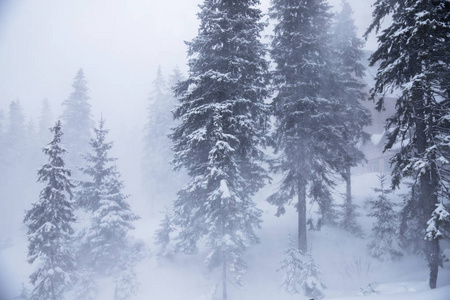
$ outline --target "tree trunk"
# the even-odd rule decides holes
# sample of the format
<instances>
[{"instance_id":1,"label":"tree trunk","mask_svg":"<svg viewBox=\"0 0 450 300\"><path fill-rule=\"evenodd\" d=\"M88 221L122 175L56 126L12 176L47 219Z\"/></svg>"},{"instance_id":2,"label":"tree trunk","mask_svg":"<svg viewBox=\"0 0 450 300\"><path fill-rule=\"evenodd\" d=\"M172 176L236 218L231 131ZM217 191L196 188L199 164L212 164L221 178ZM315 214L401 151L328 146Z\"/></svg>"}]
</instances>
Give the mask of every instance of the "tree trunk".
<instances>
[{"instance_id":1,"label":"tree trunk","mask_svg":"<svg viewBox=\"0 0 450 300\"><path fill-rule=\"evenodd\" d=\"M426 171L420 178L420 201L422 208L425 222L430 219L438 201L437 192L439 183L438 182L438 178L437 167L434 162L433 157L431 157L429 168ZM417 101L417 107L418 117L416 120L416 132L417 140L416 144L419 155L424 156L429 145L430 134L426 131L433 127L432 120L425 117L426 115L425 98L423 94L419 92L413 99ZM435 289L438 275L438 269L440 262L440 251L439 240L435 239L427 242L426 251L427 258L430 269L429 285L431 289ZM423 224L427 229L427 223Z\"/></svg>"},{"instance_id":2,"label":"tree trunk","mask_svg":"<svg viewBox=\"0 0 450 300\"><path fill-rule=\"evenodd\" d=\"M304 183L300 182L298 184L298 201L297 205L298 215L298 244L299 250L300 250L304 253L308 252L307 251L307 231L306 208L306 186Z\"/></svg>"},{"instance_id":3,"label":"tree trunk","mask_svg":"<svg viewBox=\"0 0 450 300\"><path fill-rule=\"evenodd\" d=\"M227 280L226 263L226 259L224 254L223 266L222 271L223 282L222 280L223 296L223 300L227 300Z\"/></svg>"},{"instance_id":4,"label":"tree trunk","mask_svg":"<svg viewBox=\"0 0 450 300\"><path fill-rule=\"evenodd\" d=\"M351 170L350 166L346 166L345 171L346 190L346 203L349 205L353 204L352 203L351 182Z\"/></svg>"}]
</instances>

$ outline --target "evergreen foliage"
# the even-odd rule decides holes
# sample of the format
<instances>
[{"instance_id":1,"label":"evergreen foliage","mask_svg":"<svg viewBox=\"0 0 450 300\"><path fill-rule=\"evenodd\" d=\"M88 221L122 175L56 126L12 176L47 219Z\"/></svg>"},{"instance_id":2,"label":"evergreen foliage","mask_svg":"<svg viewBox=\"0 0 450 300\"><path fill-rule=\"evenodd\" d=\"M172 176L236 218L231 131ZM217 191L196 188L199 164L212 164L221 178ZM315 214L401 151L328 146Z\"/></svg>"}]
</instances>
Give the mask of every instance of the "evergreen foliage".
<instances>
[{"instance_id":1,"label":"evergreen foliage","mask_svg":"<svg viewBox=\"0 0 450 300\"><path fill-rule=\"evenodd\" d=\"M388 14L392 17L392 23L378 35L379 47L370 59L371 64L379 63L375 86L372 91L372 98L397 90L402 91L396 102L396 111L387 121L388 134L385 149L391 149L394 144L401 144L401 149L393 156L393 186L398 186L403 177L413 177L421 187L419 196L421 215L429 219L441 198L448 194L449 178L448 168L449 156L449 138L448 113L450 109L450 86L447 80L450 75L450 3L445 0L427 1L401 0L377 0L374 5L373 21L367 33L379 30L381 22ZM426 252L430 268L429 285L435 289L440 261L440 251L439 238L428 241ZM382 110L384 106L384 97L377 99L377 109Z\"/></svg>"},{"instance_id":2,"label":"evergreen foliage","mask_svg":"<svg viewBox=\"0 0 450 300\"><path fill-rule=\"evenodd\" d=\"M375 224L372 229L372 240L368 246L372 256L382 261L396 261L403 255L397 241L398 215L394 210L394 206L387 197L393 191L385 188L386 175L379 175L380 188L375 188L374 190L378 195L376 200L370 200L371 210L368 216L376 218Z\"/></svg>"},{"instance_id":3,"label":"evergreen foliage","mask_svg":"<svg viewBox=\"0 0 450 300\"><path fill-rule=\"evenodd\" d=\"M89 151L89 142L91 135L91 130L94 124L91 115L91 107L89 102L90 98L88 94L87 82L83 71L81 68L75 77L72 85L73 90L68 99L63 102L64 110L61 118L65 129L65 134L64 143L68 149L72 149L68 158L68 166L79 167L82 163L81 155Z\"/></svg>"},{"instance_id":4,"label":"evergreen foliage","mask_svg":"<svg viewBox=\"0 0 450 300\"><path fill-rule=\"evenodd\" d=\"M196 253L198 240L205 238L209 253L206 260L207 266L211 269L222 266L223 298L226 298L226 281L228 271L233 273L235 281L239 283L246 268L244 253L249 246L258 242L254 229L259 227L261 213L255 206L251 198L264 184L264 180L267 176L266 172L260 164L264 157L261 147L265 140L265 122L267 110L264 100L268 94L266 89L268 64L264 59L265 49L259 39L263 25L260 21L262 15L260 10L253 7L260 2L256 0L206 0L200 7L200 25L197 37L189 43L189 75L187 79L179 83L175 90L180 103L174 111L174 117L182 122L171 133L175 151L174 166L178 169L184 167L191 179L186 188L179 191L178 198L174 204L174 223L180 227L177 247L182 251L188 253Z\"/></svg>"},{"instance_id":5,"label":"evergreen foliage","mask_svg":"<svg viewBox=\"0 0 450 300\"><path fill-rule=\"evenodd\" d=\"M285 272L282 285L284 291L291 294L303 294L307 297L315 299L320 299L324 298L324 289L327 287L320 281L320 273L317 265L310 254L305 254L295 246L294 240L289 235L289 247L284 252L284 257L281 263L280 271L281 270Z\"/></svg>"},{"instance_id":6,"label":"evergreen foliage","mask_svg":"<svg viewBox=\"0 0 450 300\"><path fill-rule=\"evenodd\" d=\"M28 228L28 263L38 263L38 268L30 275L31 282L34 286L30 296L32 300L57 300L64 299L64 293L71 288L74 280L75 262L70 246L73 236L72 224L75 220L73 210L72 191L73 185L70 181L70 172L65 166L63 156L66 151L61 146L61 123L59 120L52 129L54 136L53 140L43 150L44 154L48 156L48 162L38 171L38 182L46 183L46 187L41 192L38 200L26 213L24 221Z\"/></svg>"}]
</instances>

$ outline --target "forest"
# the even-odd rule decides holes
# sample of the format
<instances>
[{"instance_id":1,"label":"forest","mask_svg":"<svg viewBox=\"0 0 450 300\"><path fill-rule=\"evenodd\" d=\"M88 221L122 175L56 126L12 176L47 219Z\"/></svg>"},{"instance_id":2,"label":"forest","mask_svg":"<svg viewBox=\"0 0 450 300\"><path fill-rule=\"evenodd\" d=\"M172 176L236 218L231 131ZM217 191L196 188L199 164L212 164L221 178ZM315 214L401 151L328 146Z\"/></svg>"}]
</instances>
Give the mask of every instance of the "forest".
<instances>
[{"instance_id":1,"label":"forest","mask_svg":"<svg viewBox=\"0 0 450 300\"><path fill-rule=\"evenodd\" d=\"M450 48L450 1L372 0L363 6L360 1L294 0L200 0L192 4L154 6L135 1L129 3L57 4L52 13L46 1L42 8L28 11L30 25L35 17L54 37L20 35L22 29L18 11L27 17L28 4L0 4L0 52L0 64L5 65L0 92L0 300L177 299L221 300L248 299L447 299L450 292ZM152 35L141 50L160 51L167 61L159 59L157 52L149 52L158 63L147 64L133 38L144 40L133 28L162 33L161 40ZM58 51L46 56L51 70L61 70L50 77L33 64L40 51ZM180 37L166 28L181 32L194 28L181 48L170 43ZM111 10L100 23L94 13L83 28L83 18L95 11ZM33 44L39 37L56 40L57 48ZM30 78L12 69L19 60L30 69ZM159 26L142 27L150 13L144 7L152 11ZM32 91L55 98L21 100ZM358 12L366 11L371 16L361 31ZM144 83L137 80L144 69L150 69L151 78ZM65 41L58 39L58 24L43 21L46 17L59 22ZM168 58L178 51L185 52L188 59ZM36 88L31 75L48 86ZM171 22L185 23L187 28L171 27ZM123 73L113 74L114 65L121 66ZM117 17L129 16L135 24ZM365 48L374 39L375 49ZM58 60L67 55L67 65Z\"/></svg>"}]
</instances>

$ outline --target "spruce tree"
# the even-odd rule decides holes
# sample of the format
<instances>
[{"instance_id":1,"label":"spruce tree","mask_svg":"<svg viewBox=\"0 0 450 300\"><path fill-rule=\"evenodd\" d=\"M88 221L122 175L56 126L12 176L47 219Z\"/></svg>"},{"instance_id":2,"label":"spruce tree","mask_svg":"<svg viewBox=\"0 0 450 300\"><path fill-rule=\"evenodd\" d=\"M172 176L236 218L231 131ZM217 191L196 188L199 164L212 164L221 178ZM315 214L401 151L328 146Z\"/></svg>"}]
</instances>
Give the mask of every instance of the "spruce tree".
<instances>
[{"instance_id":1,"label":"spruce tree","mask_svg":"<svg viewBox=\"0 0 450 300\"><path fill-rule=\"evenodd\" d=\"M43 149L44 154L48 156L48 162L38 171L38 182L46 183L45 187L41 192L38 200L26 213L24 221L28 228L28 263L38 263L37 269L29 276L34 287L31 293L31 300L57 300L64 299L64 293L70 288L74 281L75 261L70 247L74 231L71 226L75 220L73 210L72 191L73 185L70 180L70 171L65 166L63 158L66 150L61 147L61 123L59 120L52 129L54 136L53 140Z\"/></svg>"},{"instance_id":2,"label":"spruce tree","mask_svg":"<svg viewBox=\"0 0 450 300\"><path fill-rule=\"evenodd\" d=\"M129 231L134 228L133 223L138 217L133 214L129 205L126 200L128 196L124 195L122 191L124 187L123 183L120 179L120 175L113 163L117 159L108 157L108 152L112 146L112 142L106 142L106 137L108 130L104 128L104 121L102 118L99 123L99 127L94 129L95 137L91 139L90 144L92 148L92 152L84 156L88 164L82 171L84 175L92 180L88 181L81 181L77 195L78 204L92 214L90 222L90 226L84 234L82 242L82 247L83 263L92 267L94 271L99 274L110 274L115 271L122 262L121 253L125 251L130 247L127 235Z\"/></svg>"},{"instance_id":3,"label":"spruce tree","mask_svg":"<svg viewBox=\"0 0 450 300\"><path fill-rule=\"evenodd\" d=\"M369 216L376 218L374 226L372 229L372 240L368 246L372 256L382 261L387 261L389 260L394 261L399 259L402 255L397 238L398 218L398 214L394 211L394 206L388 196L393 190L385 188L386 175L382 175L378 176L380 184L380 188L375 188L374 190L378 195L376 200L369 201L371 206Z\"/></svg>"},{"instance_id":4,"label":"spruce tree","mask_svg":"<svg viewBox=\"0 0 450 300\"><path fill-rule=\"evenodd\" d=\"M393 148L394 143L401 145L400 150L393 156L393 186L397 187L405 176L417 179L420 192L419 197L421 214L426 219L431 217L436 207L448 193L449 176L448 178L449 144L441 141L448 140L449 133L447 116L450 109L450 86L447 80L450 73L450 3L444 0L428 1L398 0L377 0L374 5L373 21L367 32L378 31L382 21L389 14L392 18L392 23L378 35L379 47L370 58L371 65L380 64L372 93L373 100L380 95L377 101L377 109L382 111L385 99L381 96L394 90L400 90L401 94L396 101L396 111L387 121L387 137L386 150ZM435 238L427 242L426 254L430 269L429 284L431 288L436 288L438 269L441 259L439 239ZM421 225L426 228L427 224Z\"/></svg>"},{"instance_id":5,"label":"spruce tree","mask_svg":"<svg viewBox=\"0 0 450 300\"><path fill-rule=\"evenodd\" d=\"M65 136L63 141L67 148L71 149L67 161L69 166L76 168L82 165L82 160L81 155L89 151L89 142L93 125L91 114L91 106L89 102L90 98L88 94L87 82L83 71L81 68L75 77L72 85L73 90L68 99L63 102L64 110L61 118L65 129Z\"/></svg>"},{"instance_id":6,"label":"spruce tree","mask_svg":"<svg viewBox=\"0 0 450 300\"><path fill-rule=\"evenodd\" d=\"M336 76L330 57L329 45L330 41L329 31L331 20L330 6L323 0L273 0L269 16L276 22L272 42L271 56L276 64L273 74L273 84L277 93L273 100L272 107L275 118L275 130L273 136L275 152L278 156L273 165L273 170L284 175L279 190L266 200L278 207L277 216L285 212L285 206L293 202L296 195L297 199L295 206L298 212L298 247L302 252L307 253L306 212L306 198L309 186L312 196L319 185L322 195L328 195L325 191L335 184L332 174L341 170L343 152L345 151L343 133L344 121L338 112L347 110L340 99L333 95ZM322 207L333 207L325 203L322 203ZM328 199L322 198L317 201Z\"/></svg>"},{"instance_id":7,"label":"spruce tree","mask_svg":"<svg viewBox=\"0 0 450 300\"><path fill-rule=\"evenodd\" d=\"M160 246L160 250L158 253L158 257L165 257L170 258L174 255L174 250L172 245L170 245L171 239L171 235L175 230L175 226L172 220L172 216L166 212L164 218L161 222L159 227L155 233L154 239L156 244Z\"/></svg>"},{"instance_id":8,"label":"spruce tree","mask_svg":"<svg viewBox=\"0 0 450 300\"><path fill-rule=\"evenodd\" d=\"M26 130L25 119L23 113L22 107L18 99L11 102L9 106L8 119L8 126L5 135L5 140L6 154L11 167L19 165L26 155L25 151L27 150L26 143Z\"/></svg>"},{"instance_id":9,"label":"spruce tree","mask_svg":"<svg viewBox=\"0 0 450 300\"><path fill-rule=\"evenodd\" d=\"M354 205L352 197L351 180L351 167L354 167L364 159L363 153L358 149L358 145L366 141L369 136L362 128L371 124L371 115L369 111L361 105L360 101L366 100L367 96L364 92L365 85L362 82L362 78L366 69L362 63L364 42L358 37L352 16L353 12L347 1L342 0L342 10L336 15L335 22L332 28L332 37L331 44L333 51L333 60L337 78L334 88L334 94L342 101L343 105L341 110L343 123L341 125L342 127L344 143L342 143L343 148L342 165L340 172L346 183L346 190L342 213L341 227L357 236L362 236L363 232L356 218L358 215L356 211L358 206Z\"/></svg>"},{"instance_id":10,"label":"spruce tree","mask_svg":"<svg viewBox=\"0 0 450 300\"><path fill-rule=\"evenodd\" d=\"M176 86L176 95L180 103L174 111L174 117L181 122L171 134L175 149L174 165L178 170L184 166L191 180L185 189L180 190L174 205L174 223L180 227L178 249L187 253L196 253L198 241L205 239L208 252L206 263L209 269L220 268L222 273L223 299L227 298L227 283L228 273L233 273L235 282L239 283L246 269L244 254L249 246L259 242L254 230L259 227L261 212L256 207L251 198L263 185L267 175L260 163L265 157L261 149L265 140L265 122L267 110L264 100L269 93L266 89L268 64L265 60L265 48L260 41L260 33L263 28L261 11L254 7L260 3L256 0L205 0L200 7L198 36L188 43L190 60L188 78Z\"/></svg>"}]
</instances>

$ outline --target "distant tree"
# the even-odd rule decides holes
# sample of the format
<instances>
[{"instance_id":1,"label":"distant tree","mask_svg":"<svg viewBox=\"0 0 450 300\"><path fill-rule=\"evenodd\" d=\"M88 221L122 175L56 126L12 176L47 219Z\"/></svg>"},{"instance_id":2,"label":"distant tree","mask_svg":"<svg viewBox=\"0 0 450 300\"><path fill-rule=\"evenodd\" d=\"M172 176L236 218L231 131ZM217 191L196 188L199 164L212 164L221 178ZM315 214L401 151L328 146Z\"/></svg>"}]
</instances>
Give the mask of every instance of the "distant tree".
<instances>
[{"instance_id":1,"label":"distant tree","mask_svg":"<svg viewBox=\"0 0 450 300\"><path fill-rule=\"evenodd\" d=\"M8 121L8 126L5 135L5 139L6 155L8 159L11 164L18 164L24 157L24 153L27 149L26 144L26 131L25 118L24 118L22 109L19 99L11 102L9 106Z\"/></svg>"},{"instance_id":2,"label":"distant tree","mask_svg":"<svg viewBox=\"0 0 450 300\"><path fill-rule=\"evenodd\" d=\"M49 135L48 130L51 126L53 118L53 115L49 104L48 99L44 99L42 102L41 112L39 117L37 130L39 140L46 140L48 136Z\"/></svg>"},{"instance_id":3,"label":"distant tree","mask_svg":"<svg viewBox=\"0 0 450 300\"><path fill-rule=\"evenodd\" d=\"M112 142L106 142L106 135L109 131L104 128L104 121L102 118L99 123L99 127L94 129L95 137L91 139L90 144L92 148L92 152L84 156L88 164L81 172L92 180L80 182L77 197L80 206L84 208L92 214L90 222L90 226L84 234L82 243L84 262L88 265L93 267L94 272L102 274L110 274L117 270L122 258L121 253L131 246L127 237L128 231L134 228L133 222L139 218L132 213L131 209L126 200L129 197L122 193L124 186L116 167L113 163L116 159L108 157L108 152L112 146Z\"/></svg>"},{"instance_id":4,"label":"distant tree","mask_svg":"<svg viewBox=\"0 0 450 300\"><path fill-rule=\"evenodd\" d=\"M87 82L82 69L80 69L75 77L72 85L73 90L68 99L63 102L64 110L61 118L65 129L65 136L63 141L67 148L71 149L70 154L67 159L69 167L70 166L78 168L82 163L81 155L87 152L89 148L89 142L93 125L91 114L91 107L89 102L90 98L88 94Z\"/></svg>"},{"instance_id":5,"label":"distant tree","mask_svg":"<svg viewBox=\"0 0 450 300\"><path fill-rule=\"evenodd\" d=\"M384 149L391 149L395 145L400 145L400 149L391 160L393 167L393 186L397 188L404 177L414 178L419 186L419 198L421 214L427 219L433 216L437 205L448 197L450 181L449 172L449 137L450 85L447 80L450 76L450 12L450 2L445 0L427 1L399 0L377 0L374 5L373 21L367 32L378 31L382 21L388 14L393 20L378 36L378 48L370 57L371 65L379 64L372 95L373 99L395 90L400 90L401 94L396 101L396 111L387 121L387 142ZM429 284L431 288L436 288L439 267L441 260L439 238L431 238L426 244L426 254L430 269ZM383 110L385 99L381 96L377 102L377 110ZM429 225L423 224L424 229Z\"/></svg>"},{"instance_id":6,"label":"distant tree","mask_svg":"<svg viewBox=\"0 0 450 300\"><path fill-rule=\"evenodd\" d=\"M375 188L374 191L378 194L376 200L369 201L371 208L369 216L376 218L376 220L372 229L372 239L369 245L368 245L371 255L381 261L394 261L399 259L403 255L397 239L398 215L394 208L394 206L388 198L388 194L392 193L392 190L385 188L386 175L382 175L378 176L380 184L380 188Z\"/></svg>"},{"instance_id":7,"label":"distant tree","mask_svg":"<svg viewBox=\"0 0 450 300\"><path fill-rule=\"evenodd\" d=\"M170 235L175 231L175 225L174 225L170 215L166 211L164 218L161 222L158 229L156 230L154 238L156 244L160 246L160 251L158 252L158 256L165 257L169 258L173 256L174 252L173 246L170 245L171 239Z\"/></svg>"},{"instance_id":8,"label":"distant tree","mask_svg":"<svg viewBox=\"0 0 450 300\"><path fill-rule=\"evenodd\" d=\"M28 228L28 263L38 263L37 268L30 277L34 288L31 292L31 300L57 300L64 299L64 294L72 285L74 281L75 262L70 246L74 231L71 226L75 220L73 210L72 191L73 185L70 181L70 171L65 166L63 156L66 152L61 146L61 123L59 120L52 129L54 136L53 140L42 150L48 157L48 162L38 171L38 182L46 183L46 187L41 191L39 199L26 213L24 221Z\"/></svg>"},{"instance_id":9,"label":"distant tree","mask_svg":"<svg viewBox=\"0 0 450 300\"><path fill-rule=\"evenodd\" d=\"M336 73L336 79L334 89L334 95L342 101L341 118L342 122L341 126L343 134L342 152L342 164L340 172L346 183L346 190L344 202L342 206L342 218L340 225L346 230L358 236L362 236L363 232L357 221L357 206L353 204L351 184L351 167L354 167L364 159L364 155L359 149L359 144L367 141L369 136L362 128L371 124L371 113L361 105L360 101L366 100L367 96L364 90L365 85L361 80L364 75L365 68L362 63L364 42L358 37L356 28L352 17L353 11L347 1L342 0L342 9L336 16L334 25L332 29L331 49L333 49L333 60Z\"/></svg>"},{"instance_id":10,"label":"distant tree","mask_svg":"<svg viewBox=\"0 0 450 300\"><path fill-rule=\"evenodd\" d=\"M176 95L180 103L174 111L174 117L181 122L173 131L171 137L174 143L174 166L178 169L185 167L191 180L185 189L180 190L174 205L174 223L180 227L177 247L182 251L188 253L196 253L198 241L205 239L208 252L206 263L209 269L221 268L223 299L227 299L227 278L233 273L235 282L240 283L246 268L244 253L249 246L259 242L254 230L259 227L261 214L251 198L264 184L267 174L261 165L264 155L261 149L265 142L265 122L267 111L264 101L268 94L267 87L268 64L264 59L265 49L260 40L260 33L264 26L261 22L262 12L254 7L260 2L256 0L221 0L217 1L205 0L200 7L200 24L198 36L188 44L189 61L189 77L176 86Z\"/></svg>"},{"instance_id":11,"label":"distant tree","mask_svg":"<svg viewBox=\"0 0 450 300\"><path fill-rule=\"evenodd\" d=\"M168 85L169 93L176 101L176 99L174 96L174 90L177 84L185 80L185 78L183 74L180 70L178 66L172 70L172 74L170 74L168 81ZM176 103L175 100L174 103Z\"/></svg>"},{"instance_id":12,"label":"distant tree","mask_svg":"<svg viewBox=\"0 0 450 300\"><path fill-rule=\"evenodd\" d=\"M320 299L324 298L324 290L326 287L319 278L320 273L316 264L310 254L305 254L295 246L294 240L289 235L289 247L284 252L284 257L281 263L281 268L279 269L285 272L283 283L283 288L285 292L292 294L304 294L307 298Z\"/></svg>"},{"instance_id":13,"label":"distant tree","mask_svg":"<svg viewBox=\"0 0 450 300\"><path fill-rule=\"evenodd\" d=\"M155 211L154 202L160 198L164 198L168 191L164 184L171 179L172 168L170 162L173 154L171 148L172 145L168 135L173 124L173 120L171 112L175 105L175 101L173 96L167 88L165 80L160 67L158 69L156 77L153 83L153 87L148 108L148 120L145 128L144 143L144 159L143 164L144 184L149 194L153 196L152 203L152 211Z\"/></svg>"}]
</instances>

